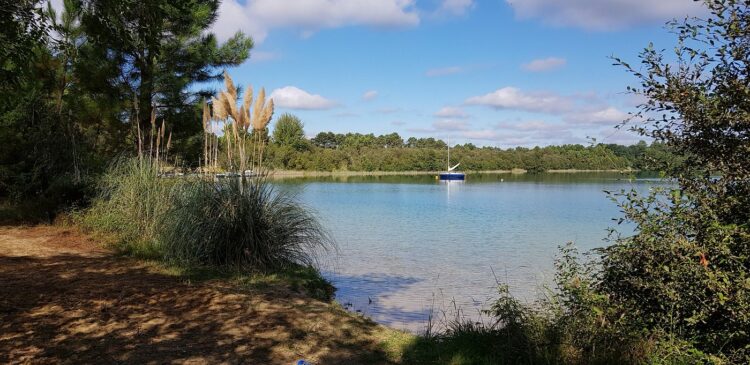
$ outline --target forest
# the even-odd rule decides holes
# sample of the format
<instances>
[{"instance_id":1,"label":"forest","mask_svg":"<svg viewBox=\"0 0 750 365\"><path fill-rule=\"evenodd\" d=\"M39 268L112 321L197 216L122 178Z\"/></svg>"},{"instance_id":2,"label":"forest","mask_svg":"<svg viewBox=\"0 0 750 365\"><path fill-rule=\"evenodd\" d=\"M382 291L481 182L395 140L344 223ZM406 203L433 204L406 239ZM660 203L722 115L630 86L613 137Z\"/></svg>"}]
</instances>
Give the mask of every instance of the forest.
<instances>
[{"instance_id":1,"label":"forest","mask_svg":"<svg viewBox=\"0 0 750 365\"><path fill-rule=\"evenodd\" d=\"M372 134L322 132L309 140L304 139L303 126L297 118L290 118L296 127L283 129L289 131L297 130L296 134L274 133L269 151L269 165L277 169L324 171L438 171L448 168L448 152L446 142L440 139L411 137L405 140L397 133L376 136ZM460 168L465 171L491 171L521 169L530 172L542 172L550 170L660 170L677 159L665 144L641 142L630 146L607 144L547 146L530 148L520 147L504 149L490 146L478 147L470 143L451 146L451 164L461 163ZM283 115L276 125L288 123Z\"/></svg>"}]
</instances>

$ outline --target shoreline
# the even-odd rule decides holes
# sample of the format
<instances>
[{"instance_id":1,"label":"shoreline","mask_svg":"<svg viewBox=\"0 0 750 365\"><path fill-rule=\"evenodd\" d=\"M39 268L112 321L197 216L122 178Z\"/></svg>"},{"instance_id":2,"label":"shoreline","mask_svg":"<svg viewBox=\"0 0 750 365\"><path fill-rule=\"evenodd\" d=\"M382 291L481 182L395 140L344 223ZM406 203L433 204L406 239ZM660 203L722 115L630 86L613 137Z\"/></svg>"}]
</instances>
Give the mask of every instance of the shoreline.
<instances>
[{"instance_id":1,"label":"shoreline","mask_svg":"<svg viewBox=\"0 0 750 365\"><path fill-rule=\"evenodd\" d=\"M268 177L275 178L288 178L311 177L339 177L362 176L407 176L436 175L441 171L317 171L295 170L271 170ZM604 170L588 169L556 169L543 171L546 173L555 173L559 174L566 173L589 173L593 172L610 173L631 173L641 171L636 169L608 169ZM496 170L462 171L467 174L527 174L529 170L521 169L512 169L510 170Z\"/></svg>"},{"instance_id":2,"label":"shoreline","mask_svg":"<svg viewBox=\"0 0 750 365\"><path fill-rule=\"evenodd\" d=\"M441 171L316 171L294 170L273 170L269 172L269 176L273 178L313 177L339 177L362 176L410 176L433 175L439 174ZM512 170L501 170L479 171L464 171L468 174L522 174L527 172L526 170L518 169Z\"/></svg>"},{"instance_id":3,"label":"shoreline","mask_svg":"<svg viewBox=\"0 0 750 365\"><path fill-rule=\"evenodd\" d=\"M642 171L637 169L606 169L602 170L594 169L552 169L544 171L544 173L592 173L590 172L597 173L632 173Z\"/></svg>"}]
</instances>

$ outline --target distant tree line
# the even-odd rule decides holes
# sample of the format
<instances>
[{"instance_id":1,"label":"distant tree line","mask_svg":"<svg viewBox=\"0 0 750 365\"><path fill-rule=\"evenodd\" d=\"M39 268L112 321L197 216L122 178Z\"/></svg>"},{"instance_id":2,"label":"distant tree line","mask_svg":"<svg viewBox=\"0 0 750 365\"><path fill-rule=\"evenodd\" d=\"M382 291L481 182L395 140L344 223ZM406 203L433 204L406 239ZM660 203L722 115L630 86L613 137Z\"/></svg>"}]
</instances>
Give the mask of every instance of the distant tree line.
<instances>
[{"instance_id":1,"label":"distant tree line","mask_svg":"<svg viewBox=\"0 0 750 365\"><path fill-rule=\"evenodd\" d=\"M273 135L273 142L269 150L269 166L276 169L327 171L345 170L352 171L432 171L445 169L447 165L447 143L441 139L411 137L405 140L397 133L378 135L373 134L321 132L309 140L305 139L302 122L295 117L295 128L279 123ZM630 169L657 170L673 162L675 158L662 143L648 144L642 141L637 144L629 146L613 144L596 144L588 146L577 144L529 148L521 147L505 149L493 147L478 147L470 143L451 146L451 163L461 163L460 168L467 171L524 169L533 172L564 169L595 170ZM295 131L285 136L285 130Z\"/></svg>"}]
</instances>

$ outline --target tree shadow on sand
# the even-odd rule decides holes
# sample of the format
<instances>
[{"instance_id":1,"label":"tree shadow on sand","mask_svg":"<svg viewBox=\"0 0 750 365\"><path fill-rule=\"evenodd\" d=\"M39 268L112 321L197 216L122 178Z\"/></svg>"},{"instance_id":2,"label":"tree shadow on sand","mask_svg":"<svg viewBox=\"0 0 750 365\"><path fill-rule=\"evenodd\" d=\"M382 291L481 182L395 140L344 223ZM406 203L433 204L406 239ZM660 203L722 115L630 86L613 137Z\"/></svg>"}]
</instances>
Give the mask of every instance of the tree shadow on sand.
<instances>
[{"instance_id":1,"label":"tree shadow on sand","mask_svg":"<svg viewBox=\"0 0 750 365\"><path fill-rule=\"evenodd\" d=\"M289 364L303 357L315 363L386 363L385 356L373 339L380 328L367 319L346 314L336 307L287 290L240 288L227 282L213 281L192 284L179 277L161 273L141 261L112 257L88 257L70 254L47 257L18 257L0 256L0 363L34 362L51 363L161 363L168 362Z\"/></svg>"}]
</instances>

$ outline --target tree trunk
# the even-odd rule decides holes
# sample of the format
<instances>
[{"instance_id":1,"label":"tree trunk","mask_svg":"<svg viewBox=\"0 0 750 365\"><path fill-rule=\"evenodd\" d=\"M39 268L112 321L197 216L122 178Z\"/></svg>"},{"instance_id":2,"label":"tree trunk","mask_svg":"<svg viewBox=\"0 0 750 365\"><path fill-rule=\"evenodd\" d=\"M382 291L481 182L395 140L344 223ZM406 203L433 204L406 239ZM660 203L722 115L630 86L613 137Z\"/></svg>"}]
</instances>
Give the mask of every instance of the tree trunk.
<instances>
[{"instance_id":1,"label":"tree trunk","mask_svg":"<svg viewBox=\"0 0 750 365\"><path fill-rule=\"evenodd\" d=\"M153 70L154 66L149 53L147 51L143 58L136 61L135 63L139 69L141 78L141 81L137 91L139 112L138 110L138 122L142 132L146 135L151 135L152 132L150 120L153 108L153 93L154 95Z\"/></svg>"}]
</instances>

